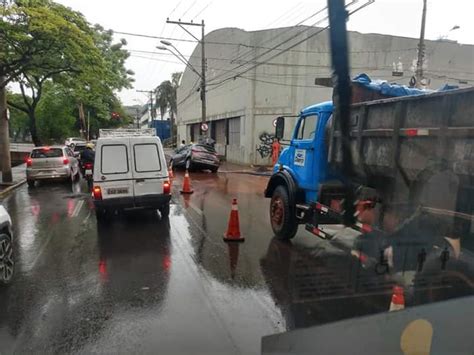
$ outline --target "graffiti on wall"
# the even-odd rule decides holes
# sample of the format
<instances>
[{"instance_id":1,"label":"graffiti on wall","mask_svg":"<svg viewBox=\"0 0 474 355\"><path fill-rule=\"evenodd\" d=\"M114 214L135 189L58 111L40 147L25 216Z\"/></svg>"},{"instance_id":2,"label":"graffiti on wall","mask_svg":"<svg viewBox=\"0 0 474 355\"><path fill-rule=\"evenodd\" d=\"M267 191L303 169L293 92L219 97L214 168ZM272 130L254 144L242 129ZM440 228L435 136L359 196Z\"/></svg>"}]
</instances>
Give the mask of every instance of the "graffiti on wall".
<instances>
[{"instance_id":1,"label":"graffiti on wall","mask_svg":"<svg viewBox=\"0 0 474 355\"><path fill-rule=\"evenodd\" d=\"M259 137L260 143L255 150L260 154L261 158L265 158L269 157L272 153L272 144L275 137L275 136L266 132L262 132Z\"/></svg>"}]
</instances>

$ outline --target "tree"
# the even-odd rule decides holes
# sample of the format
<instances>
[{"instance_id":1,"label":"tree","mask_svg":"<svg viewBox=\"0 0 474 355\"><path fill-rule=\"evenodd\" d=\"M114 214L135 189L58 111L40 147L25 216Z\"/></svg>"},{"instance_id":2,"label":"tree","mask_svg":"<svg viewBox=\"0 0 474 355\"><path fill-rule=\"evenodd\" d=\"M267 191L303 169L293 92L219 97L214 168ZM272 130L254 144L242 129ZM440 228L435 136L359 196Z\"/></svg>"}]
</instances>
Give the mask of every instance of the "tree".
<instances>
[{"instance_id":1,"label":"tree","mask_svg":"<svg viewBox=\"0 0 474 355\"><path fill-rule=\"evenodd\" d=\"M112 32L103 30L100 26L92 27L81 14L50 0L18 0L6 10L7 21L2 22L2 38L6 44L6 49L2 54L2 62L0 72L6 78L1 85L14 81L18 82L23 98L23 103L9 102L11 106L28 114L31 135L34 143L40 146L41 140L37 130L36 111L43 94L44 85L50 81L60 84L76 99L83 129L84 125L84 103L89 103L104 115L107 108L107 101L113 101L114 90L129 86L131 72L126 71L124 63L129 54L121 48L126 43L112 44Z\"/></svg>"},{"instance_id":2,"label":"tree","mask_svg":"<svg viewBox=\"0 0 474 355\"><path fill-rule=\"evenodd\" d=\"M160 110L161 118L163 119L165 113L169 109L170 119L170 130L172 140L174 141L174 118L177 112L177 91L182 73L183 72L177 72L172 74L172 79L164 81L157 87L155 91L157 99L157 104Z\"/></svg>"},{"instance_id":3,"label":"tree","mask_svg":"<svg viewBox=\"0 0 474 355\"><path fill-rule=\"evenodd\" d=\"M10 124L9 126L10 130L9 134L13 139L15 141L25 141L27 136L29 136L29 129L28 118L27 114L14 108L10 106ZM23 99L21 94L17 94L8 92L8 96L10 101L17 103L21 106Z\"/></svg>"}]
</instances>

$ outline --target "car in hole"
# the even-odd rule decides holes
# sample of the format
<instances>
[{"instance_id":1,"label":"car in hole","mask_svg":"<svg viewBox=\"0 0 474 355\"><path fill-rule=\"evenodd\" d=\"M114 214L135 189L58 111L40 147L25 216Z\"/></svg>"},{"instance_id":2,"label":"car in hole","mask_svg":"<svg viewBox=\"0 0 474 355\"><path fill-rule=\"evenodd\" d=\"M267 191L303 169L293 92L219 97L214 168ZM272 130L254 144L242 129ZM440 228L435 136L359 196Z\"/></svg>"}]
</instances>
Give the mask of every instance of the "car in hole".
<instances>
[{"instance_id":1,"label":"car in hole","mask_svg":"<svg viewBox=\"0 0 474 355\"><path fill-rule=\"evenodd\" d=\"M207 169L216 174L220 165L220 161L215 149L211 145L201 144L190 144L176 149L175 152L170 161L170 165L174 168L183 168L191 171L196 170L205 170Z\"/></svg>"},{"instance_id":2,"label":"car in hole","mask_svg":"<svg viewBox=\"0 0 474 355\"><path fill-rule=\"evenodd\" d=\"M34 187L36 181L53 180L59 180L75 182L80 176L80 172L78 160L72 150L66 146L45 146L34 148L26 160L26 174L27 182L29 187Z\"/></svg>"}]
</instances>

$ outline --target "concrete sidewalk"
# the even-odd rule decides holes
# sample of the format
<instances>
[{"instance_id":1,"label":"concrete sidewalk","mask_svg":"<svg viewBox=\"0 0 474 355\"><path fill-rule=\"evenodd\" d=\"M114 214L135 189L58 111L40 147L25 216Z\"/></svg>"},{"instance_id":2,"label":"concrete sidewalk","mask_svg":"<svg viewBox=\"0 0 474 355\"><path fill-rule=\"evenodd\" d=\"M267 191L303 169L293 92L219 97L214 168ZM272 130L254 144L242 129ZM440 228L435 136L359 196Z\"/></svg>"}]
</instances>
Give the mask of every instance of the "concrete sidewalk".
<instances>
[{"instance_id":1,"label":"concrete sidewalk","mask_svg":"<svg viewBox=\"0 0 474 355\"><path fill-rule=\"evenodd\" d=\"M21 164L12 168L13 182L11 183L5 184L7 183L2 183L2 174L0 171L0 198L4 197L7 194L11 191L20 186L24 183L26 182L26 166L25 164Z\"/></svg>"}]
</instances>

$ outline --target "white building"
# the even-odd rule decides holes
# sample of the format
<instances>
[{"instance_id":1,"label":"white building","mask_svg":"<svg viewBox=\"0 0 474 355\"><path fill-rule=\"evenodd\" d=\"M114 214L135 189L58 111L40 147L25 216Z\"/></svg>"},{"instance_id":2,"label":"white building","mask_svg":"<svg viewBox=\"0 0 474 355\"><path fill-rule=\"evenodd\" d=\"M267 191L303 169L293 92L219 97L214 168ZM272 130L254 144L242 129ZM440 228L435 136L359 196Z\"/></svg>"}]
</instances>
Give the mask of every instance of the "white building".
<instances>
[{"instance_id":1,"label":"white building","mask_svg":"<svg viewBox=\"0 0 474 355\"><path fill-rule=\"evenodd\" d=\"M328 32L323 31L289 51L280 50L304 38L309 37L320 29L301 26L292 28L282 28L249 32L234 28L226 28L213 31L206 36L207 78L207 120L209 124L211 137L216 140L216 148L228 161L246 164L269 164L269 157L262 158L257 149L262 143L259 138L262 133L274 133L273 120L279 115L296 115L304 106L331 99L332 94L331 81L331 59ZM408 84L416 65L418 39L375 34L365 34L349 32L352 76L364 72L374 79L382 79L403 84ZM426 41L425 77L430 81L430 88L437 88L446 83L462 86L474 85L474 46L445 41ZM201 118L201 104L199 92L199 77L186 67L178 92L178 140L194 141L198 140ZM200 68L201 48L197 45L189 61L196 68ZM272 50L278 44L299 32L298 37ZM291 131L294 122L287 120L286 133ZM282 51L280 56L271 58ZM258 63L264 63L253 68Z\"/></svg>"}]
</instances>

